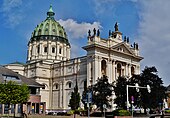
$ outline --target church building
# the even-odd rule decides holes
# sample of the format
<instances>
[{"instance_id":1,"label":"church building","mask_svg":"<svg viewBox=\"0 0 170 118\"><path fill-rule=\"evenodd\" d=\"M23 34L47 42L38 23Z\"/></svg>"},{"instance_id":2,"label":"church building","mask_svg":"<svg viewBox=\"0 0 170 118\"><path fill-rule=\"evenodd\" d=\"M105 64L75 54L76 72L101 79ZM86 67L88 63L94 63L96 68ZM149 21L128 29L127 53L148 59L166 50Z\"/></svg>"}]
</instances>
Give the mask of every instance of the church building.
<instances>
[{"instance_id":1,"label":"church building","mask_svg":"<svg viewBox=\"0 0 170 118\"><path fill-rule=\"evenodd\" d=\"M46 18L44 21L37 25L32 34L28 43L27 56L27 60L26 64L17 63L13 63L5 65L6 68L8 68L25 76L28 78L32 79L41 84L45 86L40 89L41 101L46 103L46 110L66 110L71 108L68 106L71 94L74 89L77 80L79 91L81 96L85 86L88 86L96 83L96 80L104 75L108 77L110 83L114 82L119 76L131 77L134 74L140 74L140 61L144 58L139 55L139 47L137 43L131 45L128 37L123 38L122 34L119 30L118 24L116 22L113 31L109 31L107 39L100 37L100 30L95 28L89 30L87 38L87 44L81 48L87 51L87 54L81 57L71 59L70 57L71 45L68 38L67 33L64 28L54 18L55 14L51 5ZM83 104L80 105L83 107Z\"/></svg>"}]
</instances>

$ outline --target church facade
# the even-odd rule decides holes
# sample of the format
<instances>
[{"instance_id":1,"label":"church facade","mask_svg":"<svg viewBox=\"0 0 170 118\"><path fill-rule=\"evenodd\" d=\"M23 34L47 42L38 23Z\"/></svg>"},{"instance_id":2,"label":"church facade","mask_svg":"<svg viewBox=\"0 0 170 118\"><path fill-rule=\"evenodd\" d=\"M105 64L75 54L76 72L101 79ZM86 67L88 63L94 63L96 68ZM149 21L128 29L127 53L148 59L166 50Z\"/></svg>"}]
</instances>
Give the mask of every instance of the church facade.
<instances>
[{"instance_id":1,"label":"church facade","mask_svg":"<svg viewBox=\"0 0 170 118\"><path fill-rule=\"evenodd\" d=\"M47 13L47 18L37 26L34 30L30 39L28 43L28 47L27 60L26 64L9 64L4 66L23 75L33 80L45 86L40 89L41 101L46 103L46 110L63 110L70 109L68 106L71 94L74 88L77 79L80 94L81 96L85 86L96 84L96 80L104 75L108 77L110 83L114 82L119 76L131 77L133 73L134 74L140 74L140 62L143 58L139 54L139 48L137 42L132 45L129 42L129 38L127 37L122 38L122 34L119 30L117 22L114 27L114 31L110 31L108 38L100 38L100 31L95 29L89 30L87 38L87 45L82 48L87 51L87 54L84 56L71 59L70 57L71 45L68 38L64 28L54 19L55 14L50 5L50 9ZM80 106L83 107L83 104Z\"/></svg>"}]
</instances>

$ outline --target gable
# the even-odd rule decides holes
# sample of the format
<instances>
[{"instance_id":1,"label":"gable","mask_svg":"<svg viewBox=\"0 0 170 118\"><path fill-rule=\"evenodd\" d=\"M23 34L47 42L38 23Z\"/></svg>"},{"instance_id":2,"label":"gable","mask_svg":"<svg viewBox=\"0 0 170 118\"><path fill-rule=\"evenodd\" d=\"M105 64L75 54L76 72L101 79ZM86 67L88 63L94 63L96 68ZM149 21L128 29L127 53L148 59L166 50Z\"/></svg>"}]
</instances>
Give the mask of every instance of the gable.
<instances>
[{"instance_id":1,"label":"gable","mask_svg":"<svg viewBox=\"0 0 170 118\"><path fill-rule=\"evenodd\" d=\"M125 53L130 55L134 55L134 54L131 48L129 47L131 46L129 46L123 42L124 43L120 43L112 47L112 49L118 52L120 52Z\"/></svg>"}]
</instances>

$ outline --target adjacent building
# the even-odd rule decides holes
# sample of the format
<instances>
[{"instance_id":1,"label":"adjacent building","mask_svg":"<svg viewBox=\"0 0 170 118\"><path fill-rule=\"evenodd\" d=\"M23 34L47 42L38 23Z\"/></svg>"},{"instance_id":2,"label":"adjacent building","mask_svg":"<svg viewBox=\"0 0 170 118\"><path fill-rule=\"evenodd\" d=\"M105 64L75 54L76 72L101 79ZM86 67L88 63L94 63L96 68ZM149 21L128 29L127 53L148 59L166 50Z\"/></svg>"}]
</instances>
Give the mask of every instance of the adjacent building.
<instances>
[{"instance_id":1,"label":"adjacent building","mask_svg":"<svg viewBox=\"0 0 170 118\"><path fill-rule=\"evenodd\" d=\"M25 104L24 102L23 109L24 111L31 114L38 113L45 114L45 110L46 106L45 102L42 102L40 92L40 88L44 87L40 84L31 79L26 78L26 77L19 74L11 70L4 67L0 66L0 82L1 84L5 84L9 81L13 81L17 83L16 84L20 85L22 84L26 84L29 88L30 92L30 96L28 101ZM3 114L13 114L15 110L15 115L20 114L21 114L21 104L17 104L15 109L14 108L14 104L11 104L9 107L8 104L0 104L0 115ZM12 108L11 109L9 112L8 108Z\"/></svg>"},{"instance_id":2,"label":"adjacent building","mask_svg":"<svg viewBox=\"0 0 170 118\"><path fill-rule=\"evenodd\" d=\"M140 74L140 62L143 58L139 54L139 47L137 43L130 44L129 38L127 37L122 38L122 34L119 30L117 22L114 27L113 31L109 31L107 39L100 37L100 30L96 28L89 30L87 38L87 45L83 46L83 49L86 50L87 54L81 57L71 59L70 57L71 45L64 27L59 24L54 18L55 14L51 5L46 18L44 21L37 25L32 34L28 43L27 58L26 64L14 63L9 64L4 66L22 74L27 77L32 79L45 86L42 88L40 88L41 101L46 102L46 110L65 110L70 109L68 106L70 98L71 93L74 87L77 79L80 95L81 95L85 87L96 83L97 78L103 75L109 76L108 77L110 84L120 76L130 77L134 74ZM83 107L83 104L80 105Z\"/></svg>"}]
</instances>

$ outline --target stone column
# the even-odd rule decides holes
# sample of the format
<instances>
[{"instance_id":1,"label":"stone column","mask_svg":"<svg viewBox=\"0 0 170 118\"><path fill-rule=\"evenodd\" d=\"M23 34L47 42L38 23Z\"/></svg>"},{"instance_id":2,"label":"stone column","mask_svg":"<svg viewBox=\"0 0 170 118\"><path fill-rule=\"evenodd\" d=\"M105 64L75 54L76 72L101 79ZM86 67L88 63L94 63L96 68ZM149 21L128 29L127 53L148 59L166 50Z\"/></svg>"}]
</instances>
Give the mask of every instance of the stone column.
<instances>
[{"instance_id":1,"label":"stone column","mask_svg":"<svg viewBox=\"0 0 170 118\"><path fill-rule=\"evenodd\" d=\"M40 41L40 55L39 53L40 57L41 58L42 58L43 52L43 43L44 42Z\"/></svg>"},{"instance_id":2,"label":"stone column","mask_svg":"<svg viewBox=\"0 0 170 118\"><path fill-rule=\"evenodd\" d=\"M117 64L115 62L115 79L116 81L118 76L117 75Z\"/></svg>"},{"instance_id":3,"label":"stone column","mask_svg":"<svg viewBox=\"0 0 170 118\"><path fill-rule=\"evenodd\" d=\"M52 109L53 99L53 93L52 90L53 92L53 87L52 78L50 78L49 81L49 108Z\"/></svg>"},{"instance_id":4,"label":"stone column","mask_svg":"<svg viewBox=\"0 0 170 118\"><path fill-rule=\"evenodd\" d=\"M36 42L34 40L32 47L32 55L33 59L35 59L36 53Z\"/></svg>"},{"instance_id":5,"label":"stone column","mask_svg":"<svg viewBox=\"0 0 170 118\"><path fill-rule=\"evenodd\" d=\"M128 68L129 72L129 77L133 76L131 74L131 64L129 64L129 70Z\"/></svg>"},{"instance_id":6,"label":"stone column","mask_svg":"<svg viewBox=\"0 0 170 118\"><path fill-rule=\"evenodd\" d=\"M67 57L66 52L66 44L64 44L63 51L63 55L65 61L66 59L66 55Z\"/></svg>"},{"instance_id":7,"label":"stone column","mask_svg":"<svg viewBox=\"0 0 170 118\"><path fill-rule=\"evenodd\" d=\"M47 58L50 59L51 59L51 41L48 41L47 44L48 51L47 52Z\"/></svg>"},{"instance_id":8,"label":"stone column","mask_svg":"<svg viewBox=\"0 0 170 118\"><path fill-rule=\"evenodd\" d=\"M106 67L107 66L106 70L108 78L108 82L111 83L112 81L111 82L112 78L112 63L110 59L109 61L108 59L107 63Z\"/></svg>"},{"instance_id":9,"label":"stone column","mask_svg":"<svg viewBox=\"0 0 170 118\"><path fill-rule=\"evenodd\" d=\"M98 68L99 72L98 70L99 74L98 72L99 77L102 77L101 68L101 64L102 58L100 57L98 57Z\"/></svg>"},{"instance_id":10,"label":"stone column","mask_svg":"<svg viewBox=\"0 0 170 118\"><path fill-rule=\"evenodd\" d=\"M125 76L128 76L128 64L126 62L125 69Z\"/></svg>"},{"instance_id":11,"label":"stone column","mask_svg":"<svg viewBox=\"0 0 170 118\"><path fill-rule=\"evenodd\" d=\"M29 43L28 52L27 56L27 60L31 60L32 52L31 54L32 50L32 45L33 44Z\"/></svg>"},{"instance_id":12,"label":"stone column","mask_svg":"<svg viewBox=\"0 0 170 118\"><path fill-rule=\"evenodd\" d=\"M98 78L99 73L98 75L99 71L98 73L99 70L97 69L99 68L98 66L98 62L96 56L94 56L93 59L93 84L94 84L98 81L96 81Z\"/></svg>"},{"instance_id":13,"label":"stone column","mask_svg":"<svg viewBox=\"0 0 170 118\"><path fill-rule=\"evenodd\" d=\"M63 83L63 108L66 109L67 108L66 103L66 90L65 92L66 86L65 78L64 76Z\"/></svg>"},{"instance_id":14,"label":"stone column","mask_svg":"<svg viewBox=\"0 0 170 118\"><path fill-rule=\"evenodd\" d=\"M113 59L112 64L112 82L115 81L116 77L115 66L115 61Z\"/></svg>"},{"instance_id":15,"label":"stone column","mask_svg":"<svg viewBox=\"0 0 170 118\"><path fill-rule=\"evenodd\" d=\"M59 96L60 94L59 102L60 100L59 104L59 107L62 108L62 82L60 82L59 87L60 85L60 89Z\"/></svg>"},{"instance_id":16,"label":"stone column","mask_svg":"<svg viewBox=\"0 0 170 118\"><path fill-rule=\"evenodd\" d=\"M87 56L87 86L91 85L90 84L91 74L91 64L90 57Z\"/></svg>"}]
</instances>

